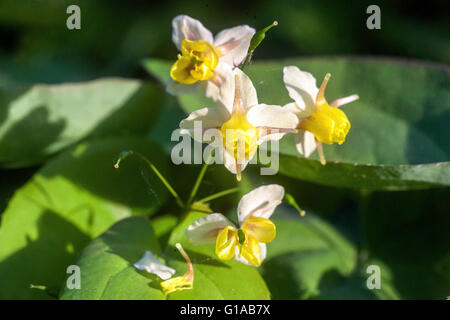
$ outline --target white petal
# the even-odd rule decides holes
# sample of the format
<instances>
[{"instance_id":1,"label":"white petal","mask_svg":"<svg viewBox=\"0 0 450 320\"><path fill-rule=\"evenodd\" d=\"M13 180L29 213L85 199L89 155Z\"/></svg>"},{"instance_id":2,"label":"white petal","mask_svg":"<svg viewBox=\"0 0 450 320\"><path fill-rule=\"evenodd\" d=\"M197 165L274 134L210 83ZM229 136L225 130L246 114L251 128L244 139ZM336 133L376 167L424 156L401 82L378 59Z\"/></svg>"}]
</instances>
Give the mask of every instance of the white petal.
<instances>
[{"instance_id":1,"label":"white petal","mask_svg":"<svg viewBox=\"0 0 450 320\"><path fill-rule=\"evenodd\" d=\"M214 243L216 239L218 232L222 229L228 226L234 226L226 217L219 213L213 213L201 218L200 218L195 221L186 229L185 233L187 238L194 244Z\"/></svg>"},{"instance_id":2,"label":"white petal","mask_svg":"<svg viewBox=\"0 0 450 320\"><path fill-rule=\"evenodd\" d=\"M219 99L228 110L232 111L234 102L235 94L235 86L237 81L238 83L242 104L245 110L246 110L253 106L258 104L257 94L252 82L248 76L238 68L235 68L231 76L227 77L224 83L220 94Z\"/></svg>"},{"instance_id":3,"label":"white petal","mask_svg":"<svg viewBox=\"0 0 450 320\"><path fill-rule=\"evenodd\" d=\"M280 130L280 133L276 133L276 129L295 129L298 124L298 120L297 116L288 110L280 106L274 105L258 104L258 105L251 107L247 114L247 119L253 126L257 127L261 127L274 128L270 134L267 134L260 138L259 143L270 140L279 140L287 133Z\"/></svg>"},{"instance_id":4,"label":"white petal","mask_svg":"<svg viewBox=\"0 0 450 320\"><path fill-rule=\"evenodd\" d=\"M205 93L206 96L210 98L214 101L218 101L222 89L226 79L232 76L232 67L225 63L220 62L214 71L214 77L207 81L200 81L199 84ZM231 114L231 108L230 111Z\"/></svg>"},{"instance_id":5,"label":"white petal","mask_svg":"<svg viewBox=\"0 0 450 320\"><path fill-rule=\"evenodd\" d=\"M314 109L303 110L298 106L296 102L292 102L283 106L283 108L295 114L298 118L300 120L308 117L313 113Z\"/></svg>"},{"instance_id":6,"label":"white petal","mask_svg":"<svg viewBox=\"0 0 450 320\"><path fill-rule=\"evenodd\" d=\"M134 268L135 267L140 270L144 270L150 273L155 274L163 280L166 280L172 277L173 274L177 271L167 266L158 260L150 251L146 251L140 260L134 264Z\"/></svg>"},{"instance_id":7,"label":"white petal","mask_svg":"<svg viewBox=\"0 0 450 320\"><path fill-rule=\"evenodd\" d=\"M172 21L172 40L179 50L181 51L181 44L182 40L186 39L194 41L201 40L207 41L212 44L213 42L213 36L211 32L203 26L201 22L186 15L177 15Z\"/></svg>"},{"instance_id":8,"label":"white petal","mask_svg":"<svg viewBox=\"0 0 450 320\"><path fill-rule=\"evenodd\" d=\"M301 71L298 67L294 66L287 66L289 67L284 67L283 72L284 73L283 80L291 98L297 103L298 107L302 110L313 112L314 108L315 101L318 91L315 78L310 73Z\"/></svg>"},{"instance_id":9,"label":"white petal","mask_svg":"<svg viewBox=\"0 0 450 320\"><path fill-rule=\"evenodd\" d=\"M244 264L252 266L256 266L247 261L244 257L240 256L239 250L236 246L235 256L235 260ZM267 253L267 247L265 243L259 243L260 249L261 261L261 265L264 260L265 260Z\"/></svg>"},{"instance_id":10,"label":"white petal","mask_svg":"<svg viewBox=\"0 0 450 320\"><path fill-rule=\"evenodd\" d=\"M255 33L255 29L252 28L246 25L242 25L227 29L226 29L217 34L214 41L214 45L218 48L222 55L220 60L230 65L235 66L240 65L247 55L251 39Z\"/></svg>"},{"instance_id":11,"label":"white petal","mask_svg":"<svg viewBox=\"0 0 450 320\"><path fill-rule=\"evenodd\" d=\"M311 153L315 151L317 145L316 144L315 138L313 134L307 131L300 130L296 135L295 137L296 141L296 146L299 153L305 157L310 157Z\"/></svg>"},{"instance_id":12,"label":"white petal","mask_svg":"<svg viewBox=\"0 0 450 320\"><path fill-rule=\"evenodd\" d=\"M167 92L173 95L188 94L194 93L194 92L198 90L199 86L199 83L189 84L191 85L181 83L173 80L174 79L170 78L167 84L166 89Z\"/></svg>"},{"instance_id":13,"label":"white petal","mask_svg":"<svg viewBox=\"0 0 450 320\"><path fill-rule=\"evenodd\" d=\"M180 128L184 130L181 131L182 134L187 133L191 135L194 139L200 142L205 142L207 141L202 141L203 133L210 128L216 128L219 130L224 122L230 117L226 108L220 106L212 108L204 108L197 110L193 112L185 119L180 122Z\"/></svg>"},{"instance_id":14,"label":"white petal","mask_svg":"<svg viewBox=\"0 0 450 320\"><path fill-rule=\"evenodd\" d=\"M237 173L236 160L233 156L224 150L222 148L224 166L232 173L235 174ZM256 152L253 156L247 159L239 161L240 170L242 173L250 161L256 154Z\"/></svg>"},{"instance_id":15,"label":"white petal","mask_svg":"<svg viewBox=\"0 0 450 320\"><path fill-rule=\"evenodd\" d=\"M261 217L269 219L276 207L282 202L284 195L284 189L282 186L275 184L270 185L262 186L255 189L243 196L240 201L238 205L238 218L240 225L249 215L257 217Z\"/></svg>"}]
</instances>

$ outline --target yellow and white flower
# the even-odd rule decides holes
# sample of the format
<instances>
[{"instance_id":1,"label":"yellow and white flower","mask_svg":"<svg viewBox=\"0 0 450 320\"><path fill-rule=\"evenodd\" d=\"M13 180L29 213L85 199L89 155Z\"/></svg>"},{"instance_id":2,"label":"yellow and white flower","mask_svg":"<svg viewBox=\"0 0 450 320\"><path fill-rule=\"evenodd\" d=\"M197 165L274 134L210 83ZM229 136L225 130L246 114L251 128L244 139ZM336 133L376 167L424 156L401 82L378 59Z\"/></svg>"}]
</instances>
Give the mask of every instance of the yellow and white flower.
<instances>
[{"instance_id":1,"label":"yellow and white flower","mask_svg":"<svg viewBox=\"0 0 450 320\"><path fill-rule=\"evenodd\" d=\"M178 15L173 19L172 24L173 29L172 38L173 42L181 52L178 56L178 60L173 65L170 72L171 79L167 88L170 93L175 94L190 93L201 87L206 93L206 95L214 100L217 100L220 87L233 68L241 64L247 54L251 39L255 33L254 29L246 25L238 26L221 31L214 38L212 33L204 27L201 22L186 15Z\"/></svg>"},{"instance_id":2,"label":"yellow and white flower","mask_svg":"<svg viewBox=\"0 0 450 320\"><path fill-rule=\"evenodd\" d=\"M150 251L146 251L140 260L133 265L139 270L143 270L156 275L163 280L160 284L165 296L176 291L184 290L193 288L194 274L194 270L193 265L189 257L182 247L180 243L176 243L176 247L187 262L187 270L184 275L173 278L172 277L177 271L167 266L155 257Z\"/></svg>"},{"instance_id":3,"label":"yellow and white flower","mask_svg":"<svg viewBox=\"0 0 450 320\"><path fill-rule=\"evenodd\" d=\"M350 122L344 112L338 108L343 105L359 99L359 95L353 95L338 99L328 104L325 98L325 92L326 86L331 75L328 72L319 89L316 85L316 80L312 74L302 71L296 66L284 67L284 82L290 96L295 102L285 105L284 108L297 115L300 120L298 130L296 137L296 144L298 152L307 158L317 147L322 164L325 164L325 159L323 154L322 143L331 144L335 143L342 144L345 140L347 134L350 128Z\"/></svg>"},{"instance_id":4,"label":"yellow and white flower","mask_svg":"<svg viewBox=\"0 0 450 320\"><path fill-rule=\"evenodd\" d=\"M281 203L284 196L284 188L279 185L273 184L257 188L242 197L238 205L237 214L238 216L239 228L232 224L226 217L219 213L212 213L193 222L187 229L185 233L188 239L194 244L215 243L216 245L215 251L219 259L228 260L234 258L240 262L257 266L261 265L266 256L266 244L272 241L276 235L276 225L269 219L277 206Z\"/></svg>"},{"instance_id":5,"label":"yellow and white flower","mask_svg":"<svg viewBox=\"0 0 450 320\"><path fill-rule=\"evenodd\" d=\"M191 113L187 118L181 121L180 126L182 133L188 133L198 141L207 142L201 134L195 134L195 121L201 121L202 133L215 128L222 141L222 148L219 148L225 167L236 176L239 182L241 178L241 173L245 168L250 160L255 156L258 146L265 141L281 139L287 133L295 132L298 122L297 117L285 108L275 105L258 104L257 93L250 79L240 69L236 68L231 76L227 78L223 85L217 107L200 109Z\"/></svg>"}]
</instances>

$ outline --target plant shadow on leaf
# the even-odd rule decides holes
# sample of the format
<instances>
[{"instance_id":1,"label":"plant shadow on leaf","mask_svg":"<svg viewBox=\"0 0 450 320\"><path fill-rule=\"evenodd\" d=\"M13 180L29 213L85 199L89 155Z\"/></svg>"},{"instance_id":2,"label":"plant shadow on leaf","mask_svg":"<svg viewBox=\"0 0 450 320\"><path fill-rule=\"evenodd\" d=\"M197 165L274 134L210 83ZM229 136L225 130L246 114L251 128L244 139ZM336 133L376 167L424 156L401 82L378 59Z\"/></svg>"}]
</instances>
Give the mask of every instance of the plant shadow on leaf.
<instances>
[{"instance_id":1,"label":"plant shadow on leaf","mask_svg":"<svg viewBox=\"0 0 450 320\"><path fill-rule=\"evenodd\" d=\"M113 168L115 157L126 148L142 149L144 154L149 155L158 148L145 138L125 138L109 139L99 138L95 142L82 144L49 162L32 177L30 181L16 192L2 216L0 235L0 260L7 259L26 246L25 239L29 236L40 243L57 242L63 243L70 242L78 243L78 233L82 234L89 239L83 238L82 245L74 245L72 255L76 256L91 238L96 237L117 221L132 216L148 216L156 211L166 199L167 192L157 178L147 178L153 184L149 187L136 168L144 165L131 159L118 170ZM55 259L51 246L35 250L35 254L16 256L16 264L31 265L42 264L49 265L44 269L32 269L28 270L30 276L36 283L47 282L43 284L57 286L61 285L61 278L56 271L63 272L69 263L68 258ZM17 278L7 278L3 280L15 289L9 291L16 295L9 296L8 290L3 291L7 298L20 296L32 298L29 294L29 289L19 284L22 280L17 274ZM50 211L55 216L73 226L78 232L61 232L63 228L42 222L40 217ZM136 262L144 252L135 253ZM163 168L163 160L154 162ZM162 155L154 154L151 158L162 157ZM38 231L45 226L45 232ZM28 272L23 272L22 278ZM34 280L34 275L40 276Z\"/></svg>"},{"instance_id":2,"label":"plant shadow on leaf","mask_svg":"<svg viewBox=\"0 0 450 320\"><path fill-rule=\"evenodd\" d=\"M67 290L64 286L61 291L60 298L65 299L159 299L164 298L159 285L159 278L136 269L133 264L140 260L145 251L150 251L158 257L160 256L160 249L152 227L148 219L141 217L131 217L120 221L90 243L82 252L77 261L77 265L83 270L82 277L84 284L80 290Z\"/></svg>"},{"instance_id":3,"label":"plant shadow on leaf","mask_svg":"<svg viewBox=\"0 0 450 320\"><path fill-rule=\"evenodd\" d=\"M194 251L191 249L185 249L186 252L194 265L207 265L226 268L231 268L230 266L222 262L218 259L212 258L211 256ZM173 260L179 262L186 262L179 252L174 246L168 245L165 252L167 256L170 256L170 260Z\"/></svg>"},{"instance_id":4,"label":"plant shadow on leaf","mask_svg":"<svg viewBox=\"0 0 450 320\"><path fill-rule=\"evenodd\" d=\"M166 189L153 172L142 160L131 157L122 163L117 170L113 166L119 154L123 150L133 149L144 154L154 163L163 174L167 175L167 163L165 154L159 146L149 140L130 137L117 139L95 139L90 143L80 145L56 159L51 166L45 166L39 173L47 179L53 179L61 177L82 188L96 195L114 202L135 207L145 207L151 204L155 207L161 206L165 201L167 194Z\"/></svg>"},{"instance_id":5,"label":"plant shadow on leaf","mask_svg":"<svg viewBox=\"0 0 450 320\"><path fill-rule=\"evenodd\" d=\"M73 224L47 209L39 218L37 222L37 231L26 236L26 243L23 243L23 248L18 250L9 256L0 263L0 272L3 276L0 279L0 299L46 299L50 298L44 291L29 289L30 284L41 285L45 285L51 287L58 287L63 281L66 276L66 267L75 263L77 253L81 251L83 247L89 243L90 237ZM47 235L45 238L41 235Z\"/></svg>"},{"instance_id":6,"label":"plant shadow on leaf","mask_svg":"<svg viewBox=\"0 0 450 320\"><path fill-rule=\"evenodd\" d=\"M47 153L47 148L57 141L63 131L67 120L61 119L54 121L50 121L48 110L43 106L36 106L25 116L18 122L14 123L2 136L1 140L0 149L2 156L0 160L2 166L15 166L27 163L29 158L33 158L38 157L45 158ZM14 157L20 153L20 160ZM27 134L27 132L32 132L32 134Z\"/></svg>"},{"instance_id":7,"label":"plant shadow on leaf","mask_svg":"<svg viewBox=\"0 0 450 320\"><path fill-rule=\"evenodd\" d=\"M38 85L23 87L0 88L0 128L7 133L0 135L0 165L7 167L23 167L40 163L48 157L88 137L96 137L114 134L125 135L146 135L155 122L160 112L163 99L162 89L156 85L146 84L137 80L106 78L83 83L71 83L59 85ZM22 118L8 117L13 111L17 114L23 113Z\"/></svg>"}]
</instances>

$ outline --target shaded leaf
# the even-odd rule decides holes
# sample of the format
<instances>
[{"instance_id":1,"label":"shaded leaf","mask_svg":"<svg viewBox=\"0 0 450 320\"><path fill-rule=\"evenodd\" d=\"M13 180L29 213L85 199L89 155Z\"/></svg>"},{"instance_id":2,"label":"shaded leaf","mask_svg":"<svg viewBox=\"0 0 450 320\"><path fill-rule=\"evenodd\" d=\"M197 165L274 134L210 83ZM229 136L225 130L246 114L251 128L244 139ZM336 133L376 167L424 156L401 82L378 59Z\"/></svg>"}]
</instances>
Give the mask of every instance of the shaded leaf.
<instances>
[{"instance_id":1,"label":"shaded leaf","mask_svg":"<svg viewBox=\"0 0 450 320\"><path fill-rule=\"evenodd\" d=\"M150 222L143 218L127 218L114 225L107 231L89 244L83 251L76 263L81 269L81 288L77 290L63 287L60 297L62 299L88 300L99 299L112 299L116 300L125 299L134 299L157 300L164 299L164 295L160 289L158 277L136 269L133 264L139 260L145 251L150 251L156 255L160 254L160 248Z\"/></svg>"},{"instance_id":2,"label":"shaded leaf","mask_svg":"<svg viewBox=\"0 0 450 320\"><path fill-rule=\"evenodd\" d=\"M227 261L219 260L215 254L215 244L210 244L194 246L188 241L185 235L185 230L192 222L206 214L191 212L174 230L169 240L168 246L165 252L169 266L184 273L186 269L186 263L175 248L175 243L180 242L193 262L194 268L194 286L192 290L187 290L175 292L169 295L169 299L174 299L178 300L187 299L234 299L245 300L258 299L270 299L270 294L264 281L258 272L257 268L242 264L234 260Z\"/></svg>"},{"instance_id":3,"label":"shaded leaf","mask_svg":"<svg viewBox=\"0 0 450 320\"><path fill-rule=\"evenodd\" d=\"M291 101L283 82L283 66L295 65L314 74L319 85L327 71L333 74L326 91L328 101L352 94L359 94L360 100L343 107L350 120L352 127L343 145L325 145L324 150L328 163L324 166L320 165L316 152L308 159L302 158L296 151L293 135L284 138L280 144L280 173L296 178L332 186L378 190L416 189L450 185L450 134L447 128L450 117L450 84L449 69L444 66L415 62L410 63L399 60L364 58L325 58L296 59L255 63L245 69L256 87L260 103L283 105ZM189 95L182 95L178 97L181 107L187 112L207 106L214 106L214 103L203 97L201 92ZM163 82L167 80L170 63L159 60L148 59L143 62L147 70Z\"/></svg>"},{"instance_id":4,"label":"shaded leaf","mask_svg":"<svg viewBox=\"0 0 450 320\"><path fill-rule=\"evenodd\" d=\"M125 149L134 149L149 157L163 173L167 172L167 160L162 150L149 140L141 138L121 138L119 139L100 139L93 142L81 144L52 160L34 175L31 180L16 192L2 216L0 231L0 273L4 276L0 277L0 298L48 298L42 291L28 289L30 283L51 286L58 288L64 278L67 266L74 263L77 256L83 247L93 238L103 232L115 222L130 216L146 216L152 214L164 203L167 196L166 189L154 174L141 161L131 158L122 164L119 170L112 167L118 154Z\"/></svg>"},{"instance_id":5,"label":"shaded leaf","mask_svg":"<svg viewBox=\"0 0 450 320\"><path fill-rule=\"evenodd\" d=\"M144 134L148 132L161 107L162 93L158 87L143 83L138 80L129 80L117 78L108 78L88 82L53 85L41 85L23 86L7 85L0 87L0 167L23 167L42 162L45 158L78 141L89 136L99 136L112 133L125 134Z\"/></svg>"}]
</instances>

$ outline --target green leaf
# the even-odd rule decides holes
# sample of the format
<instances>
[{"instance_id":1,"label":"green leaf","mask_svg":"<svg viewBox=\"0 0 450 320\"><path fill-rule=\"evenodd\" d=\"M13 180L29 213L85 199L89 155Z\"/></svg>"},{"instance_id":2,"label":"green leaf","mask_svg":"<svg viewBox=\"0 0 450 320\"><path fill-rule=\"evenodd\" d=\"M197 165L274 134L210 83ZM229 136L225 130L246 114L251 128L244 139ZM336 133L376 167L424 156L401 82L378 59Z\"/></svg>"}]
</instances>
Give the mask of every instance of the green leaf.
<instances>
[{"instance_id":1,"label":"green leaf","mask_svg":"<svg viewBox=\"0 0 450 320\"><path fill-rule=\"evenodd\" d=\"M176 226L179 221L178 217L174 215L162 215L164 216L159 216L152 219L152 225L154 229L156 238L157 238L161 248L165 248L172 231Z\"/></svg>"},{"instance_id":2,"label":"green leaf","mask_svg":"<svg viewBox=\"0 0 450 320\"><path fill-rule=\"evenodd\" d=\"M332 74L326 93L328 101L353 94L359 94L360 100L342 107L350 120L352 127L343 145L324 145L324 150L328 165L322 166L318 161L316 152L308 159L303 158L297 153L292 135L282 139L280 146L280 163L279 172L288 176L327 185L360 189L383 190L418 189L450 185L450 143L450 134L447 128L450 117L450 105L445 102L450 101L450 80L448 67L418 62L409 63L400 60L365 58L335 58L292 59L277 62L273 61L254 63L245 69L256 87L260 103L283 105L291 101L283 82L283 66L294 65L313 74L319 85L327 71ZM201 92L177 97L181 106L187 112L207 106L215 106L213 102L203 97ZM147 70L163 82L167 80L171 63L153 59L148 59L143 62Z\"/></svg>"},{"instance_id":3,"label":"green leaf","mask_svg":"<svg viewBox=\"0 0 450 320\"><path fill-rule=\"evenodd\" d=\"M60 297L64 299L86 300L97 299L113 299L117 300L124 299L134 299L157 300L165 299L156 276L136 269L133 264L138 261L147 250L159 256L161 250L149 220L142 218L127 218L117 223L107 231L88 245L83 251L76 263L81 269L81 289L69 289L64 285Z\"/></svg>"},{"instance_id":4,"label":"green leaf","mask_svg":"<svg viewBox=\"0 0 450 320\"><path fill-rule=\"evenodd\" d=\"M262 266L262 274L268 285L274 299L301 299L318 295L320 282L325 273L334 270L343 276L349 276L356 266L356 251L352 244L345 239L332 227L308 211L303 218L292 208L287 209L283 206L278 208L272 218L277 228L277 237L267 245L267 257Z\"/></svg>"},{"instance_id":5,"label":"green leaf","mask_svg":"<svg viewBox=\"0 0 450 320\"><path fill-rule=\"evenodd\" d=\"M321 280L319 288L319 294L312 299L329 300L372 300L376 299L385 300L396 300L401 299L393 285L393 281L390 269L389 269L379 261L370 261L360 267L348 277L343 277L335 271L331 271L324 274ZM375 288L369 289L367 283L374 272L368 272L367 266L372 265L378 266L380 271L379 276L380 289Z\"/></svg>"},{"instance_id":6,"label":"green leaf","mask_svg":"<svg viewBox=\"0 0 450 320\"><path fill-rule=\"evenodd\" d=\"M21 86L6 85L0 87L0 167L24 167L39 163L49 156L74 143L89 136L103 136L111 133L130 134L146 134L149 130L160 109L162 98L162 91L157 86L146 84L138 80L130 80L115 78L108 78L88 82L57 85L43 85Z\"/></svg>"},{"instance_id":7,"label":"green leaf","mask_svg":"<svg viewBox=\"0 0 450 320\"><path fill-rule=\"evenodd\" d=\"M186 219L173 230L166 249L162 255L156 235L162 231L154 232L148 221L138 218L129 218L118 223L84 249L77 263L81 267L81 290L71 290L64 288L61 295L63 299L209 299L268 299L270 295L263 280L255 268L243 265L235 261L219 261L214 253L214 246L205 245L194 248L187 240L184 235L186 227L196 219L205 215L198 213L190 213ZM176 242L180 242L193 262L194 268L194 285L193 289L174 292L165 297L161 290L158 277L134 269L133 264L138 261L147 249L158 256L165 258L166 264L173 268L177 271L176 276L186 273L186 262L175 247ZM169 218L162 220L158 219L152 225L156 228L164 228Z\"/></svg>"},{"instance_id":8,"label":"green leaf","mask_svg":"<svg viewBox=\"0 0 450 320\"><path fill-rule=\"evenodd\" d=\"M450 220L448 200L450 196L450 188L390 193L384 192L378 192L369 194L366 199L367 203L363 212L365 219L363 231L367 241L367 249L372 255L385 262L391 270L393 279L396 287L404 299L444 299L449 295L450 281L450 239L448 235Z\"/></svg>"},{"instance_id":9,"label":"green leaf","mask_svg":"<svg viewBox=\"0 0 450 320\"><path fill-rule=\"evenodd\" d=\"M206 214L191 212L174 230L169 240L168 245L165 251L169 266L178 270L186 271L186 263L175 248L177 242L181 243L194 264L194 287L190 290L178 291L169 295L168 298L180 300L187 299L243 299L247 300L258 299L270 299L270 294L264 281L255 267L242 264L234 260L227 261L219 260L215 254L215 244L210 244L194 246L186 239L185 231L192 222Z\"/></svg>"},{"instance_id":10,"label":"green leaf","mask_svg":"<svg viewBox=\"0 0 450 320\"><path fill-rule=\"evenodd\" d=\"M167 173L167 158L158 146L147 139L146 138L99 139L95 141L78 145L49 162L33 176L31 180L16 192L2 216L0 231L0 273L4 276L0 277L0 298L22 298L47 298L43 291L29 289L30 283L55 287L57 292L64 276L67 266L73 263L81 250L89 241L103 232L115 222L129 216L147 216L156 211L166 200L167 192L163 185L141 160L130 158L118 169L112 168L117 156L122 150L133 149L145 155L165 174Z\"/></svg>"}]
</instances>

